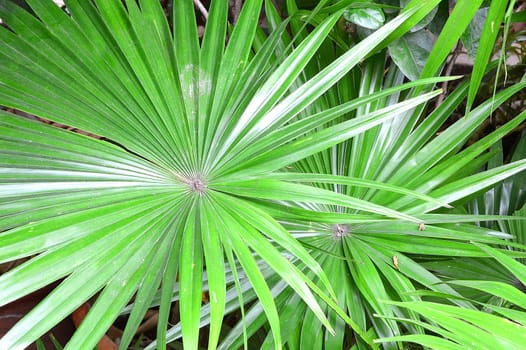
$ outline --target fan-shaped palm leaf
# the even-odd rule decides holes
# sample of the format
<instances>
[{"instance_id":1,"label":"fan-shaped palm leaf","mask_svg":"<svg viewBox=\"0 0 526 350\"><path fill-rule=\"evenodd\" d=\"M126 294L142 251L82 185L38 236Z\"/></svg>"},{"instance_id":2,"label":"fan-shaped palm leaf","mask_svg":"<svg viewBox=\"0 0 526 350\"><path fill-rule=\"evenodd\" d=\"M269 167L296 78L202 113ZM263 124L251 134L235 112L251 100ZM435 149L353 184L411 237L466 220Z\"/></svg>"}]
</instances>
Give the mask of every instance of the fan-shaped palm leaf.
<instances>
[{"instance_id":1,"label":"fan-shaped palm leaf","mask_svg":"<svg viewBox=\"0 0 526 350\"><path fill-rule=\"evenodd\" d=\"M286 185L294 203L284 212L278 212L276 204L262 201L260 205L269 210L306 246L332 279L339 304L360 327L382 338L405 333L426 333L417 312L384 301L393 300L421 302L421 297L416 291L423 287L437 294L449 296L452 303L473 310L477 308L451 285L443 284L439 274L424 263L430 258L443 259L450 257L488 257L487 253L474 246L472 241L500 245L512 236L503 232L478 227L470 223L497 219L496 215L459 215L442 209L450 203L457 207L477 193L508 177L525 171L526 163L520 156L513 163L476 173L491 157L485 151L526 119L526 113L522 113L501 128L468 147L464 144L468 138L495 108L526 86L523 82L501 92L472 111L467 118L447 128L443 124L467 94L467 84L463 84L437 108L426 116L422 108L400 113L399 118L387 120L349 140L303 159L287 167L287 171L275 174L273 178L318 185L319 199L303 204L296 193L316 193L301 186ZM359 348L369 347L345 329L345 325L336 323L337 331L335 336L323 331L314 316L289 289L282 289L276 282L276 291L282 290L276 300L282 319L282 332L290 348L341 349L356 341ZM385 68L385 56L380 54L367 60L360 71L351 72L352 79L341 81L327 92L317 103L308 107L313 111L327 109L355 96L358 102L402 83L404 77L393 67ZM412 216L401 222L363 213L366 208L325 202L328 197L345 195L360 199L371 205L381 205ZM339 120L352 120L381 111L411 95L402 92L343 110ZM274 184L254 175L252 180L239 182L236 191L249 189L261 199L277 199L268 191ZM261 306L257 304L247 314L249 335L254 333L265 324ZM332 46L328 45L305 70L307 78L331 61L330 55ZM243 328L241 323L222 344L223 348L240 346ZM336 131L344 122L332 127L329 120L326 130ZM271 348L272 341L268 335L264 347ZM397 344L386 342L384 348L397 348ZM520 253L506 252L510 256L520 257ZM337 316L327 309L330 320ZM395 322L396 317L404 317L403 322ZM415 217L422 221L410 223Z\"/></svg>"},{"instance_id":2,"label":"fan-shaped palm leaf","mask_svg":"<svg viewBox=\"0 0 526 350\"><path fill-rule=\"evenodd\" d=\"M48 1L27 0L33 12L27 12L10 1L1 0L0 16L5 24L0 28L0 104L95 134L96 138L75 134L2 112L0 122L0 214L0 261L32 256L30 260L0 277L0 303L5 304L55 281L61 281L57 288L0 340L0 348L22 349L87 300L96 295L95 304L66 349L92 348L134 295L136 300L120 348L126 348L144 312L157 299L159 307L158 348L165 348L166 326L176 283L179 287L182 333L185 349L197 349L203 270L207 270L211 327L208 348L216 348L227 298L225 255L233 273L241 266L243 276L234 275L234 282L242 289L249 281L268 319L276 346L281 347L282 339L272 280L258 268L256 257L261 258L292 288L329 332L333 329L314 293L344 317L328 277L318 263L300 243L276 221L275 211L285 213L289 202L321 203L363 210L381 217L387 216L416 221L414 217L382 206L339 194L320 199L327 191L293 184L287 191L287 181L264 178L274 171L345 140L413 108L437 94L428 93L325 130L313 131L322 124L307 118L293 123L299 134L286 125L388 37L399 35L409 28L396 29L407 20L418 21L433 1L405 12L299 86L291 88L342 13L342 9L325 18L288 54L275 56L285 25L278 27L262 45L253 51L262 0L246 1L238 20L227 37L227 1L214 1L201 45L198 38L192 1L174 1L173 28L169 26L158 1L66 1L67 12ZM251 176L260 178L265 191L239 185ZM260 204L259 198L285 201L267 212ZM321 111L316 117L329 122L337 117L334 111ZM347 317L361 337L368 337ZM285 250L296 258L292 262L284 257ZM315 275L320 287L311 282Z\"/></svg>"}]
</instances>

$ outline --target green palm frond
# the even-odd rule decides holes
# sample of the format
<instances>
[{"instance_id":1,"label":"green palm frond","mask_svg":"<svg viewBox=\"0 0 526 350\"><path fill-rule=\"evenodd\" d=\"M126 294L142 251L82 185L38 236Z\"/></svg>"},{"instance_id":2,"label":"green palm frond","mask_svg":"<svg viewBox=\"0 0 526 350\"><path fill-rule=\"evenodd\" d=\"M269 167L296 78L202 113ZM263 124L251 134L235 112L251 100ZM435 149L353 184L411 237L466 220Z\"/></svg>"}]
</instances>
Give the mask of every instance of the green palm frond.
<instances>
[{"instance_id":1,"label":"green palm frond","mask_svg":"<svg viewBox=\"0 0 526 350\"><path fill-rule=\"evenodd\" d=\"M97 135L95 139L1 112L0 255L2 262L30 256L30 260L0 277L0 298L2 306L57 280L61 284L0 340L0 348L18 349L27 346L92 296L97 301L65 349L92 348L134 296L135 300L120 348L125 349L146 310L157 299L159 307L158 348L165 348L166 326L177 285L184 347L195 350L199 333L204 269L210 296L210 349L217 345L230 289L227 290L225 256L233 272L241 267L243 276L234 273L235 285L250 282L267 318L277 347L282 343L280 321L270 281L259 269L260 258L290 286L329 331L333 330L320 299L357 328L337 305L331 281L313 256L276 220L276 216L259 205L261 197L283 202L272 209L285 213L290 202L319 203L315 196L324 194L315 187L300 187L295 191L282 191L287 182L264 178L274 171L350 138L432 98L437 93L429 93L340 124L337 129L316 130L321 124L295 118L391 35L401 35L400 25L424 16L421 7L412 7L309 79L295 85L307 64L327 37L343 10L327 15L288 53L276 56L286 24L280 25L262 45L256 45L258 18L263 0L246 1L235 25L229 30L227 22L228 1L213 1L202 43L198 36L192 0L174 2L172 28L157 1L66 1L67 12L48 2L30 0L31 13L9 1L0 1L0 16L5 24L0 29L0 104ZM415 220L389 208L338 195L323 200L328 205L345 205L379 215ZM239 181L256 175L267 185L264 192L241 186ZM334 111L320 111L316 117L335 120ZM286 260L283 252L294 255L295 261ZM286 126L292 121L301 134ZM368 338L358 327L356 333ZM312 195L299 191L309 188Z\"/></svg>"},{"instance_id":2,"label":"green palm frond","mask_svg":"<svg viewBox=\"0 0 526 350\"><path fill-rule=\"evenodd\" d=\"M0 340L0 349L24 349L85 302L93 299L94 305L65 349L92 349L118 316L128 315L119 349L127 349L148 308L159 307L157 338L148 348L167 349L167 343L181 338L184 349L198 349L200 336L206 332L209 349L250 348L248 338L256 333L264 340L253 343L262 348L318 349L369 348L397 349L408 341L432 347L456 349L471 344L473 328L480 327L482 336L475 341L494 346L514 345L509 336L523 330L524 312L506 307L505 301L523 308L523 295L511 277L524 284L523 244L506 225L521 225L520 217L489 210L469 214L460 207L505 180L520 185L526 161L522 152L509 163L492 161L500 140L526 120L526 111L469 146L466 141L496 108L526 87L526 81L508 87L469 111L466 117L446 127L452 113L468 95L471 102L475 88L462 83L434 110L427 103L441 93L434 85L456 77L433 77L462 31L450 20L422 74L427 78L405 83L402 71L387 63L386 47L430 14L440 0L410 1L396 17L358 43L337 25L349 1L321 1L313 11L299 10L294 0L286 3L289 18L282 20L271 1L246 0L234 26L228 22L229 0L212 0L203 37L199 37L193 0L174 1L169 22L158 0L69 0L62 10L51 1L27 0L31 12L8 0L0 0L0 105L80 130L76 133L0 110L0 263L24 258L26 262L0 276L0 307L55 282L58 286ZM502 326L493 332L481 323L493 320L500 325L515 317L514 333L505 334ZM237 310L242 318L225 336L224 317ZM262 7L270 24L268 36L257 26ZM486 278L482 284L466 275L489 272L501 278ZM469 1L460 1L453 17L460 18ZM499 219L500 229L476 224ZM448 276L444 266L464 258ZM503 303L497 304L485 291L494 291ZM174 306L180 316L170 327ZM210 301L203 304L202 293L206 292ZM488 269L490 257L499 262Z\"/></svg>"},{"instance_id":3,"label":"green palm frond","mask_svg":"<svg viewBox=\"0 0 526 350\"><path fill-rule=\"evenodd\" d=\"M522 176L526 164L523 157L517 157L513 163L477 173L488 160L486 150L525 121L526 113L519 114L510 122L472 145L465 144L469 137L497 107L525 87L524 82L513 86L475 108L467 117L448 127L444 126L454 110L468 94L467 83L461 85L436 109L424 115L424 107L401 112L396 118L384 121L350 139L297 161L282 172L273 175L274 179L292 181L301 184L316 184L318 191L288 184L280 187L294 202L286 212L278 213L270 189L279 184L257 177L252 180L239 181L237 191L249 189L262 200L261 205L272 211L288 230L306 246L332 279L339 304L360 327L383 339L404 334L426 334L426 327L421 324L421 314L385 301L423 302L418 290L423 288L439 295L449 295L449 302L474 311L478 304L464 297L464 289L445 283L440 274L425 263L431 259L446 259L460 256L464 259L488 257L487 253L474 246L473 242L501 245L513 236L500 231L477 227L474 223L502 218L495 213L460 215L446 208L460 207L465 200L513 175ZM376 96L404 82L402 74L391 66L386 76L385 54L378 54L364 62L361 72L351 71L352 79L342 80L328 91L319 101L309 107L313 112L340 108L339 120L327 121L326 130L337 130L347 120L357 120L363 115L374 114L402 101L407 101L411 94L404 91L367 102L366 97ZM354 335L336 321L336 336L322 330L319 323L289 288L276 297L282 319L282 333L291 349L306 347L313 349L342 349L354 342ZM336 194L350 196L357 202L364 200L369 204L380 205L403 214L411 213L411 218L386 214L383 218L368 208L325 202ZM260 304L256 304L247 314L249 334L255 334L265 324ZM313 74L329 62L330 52L321 51L306 69L306 75ZM224 348L235 348L241 345L243 328L240 324L223 343ZM344 110L339 103L350 98L366 102ZM301 203L299 192L319 198L308 203ZM384 348L398 349L397 343L382 342ZM272 341L268 335L262 348L271 348ZM356 338L357 345L364 348L370 347ZM299 117L307 121L312 114L304 113ZM521 257L521 253L505 252L511 256ZM327 308L330 320L337 316Z\"/></svg>"},{"instance_id":4,"label":"green palm frond","mask_svg":"<svg viewBox=\"0 0 526 350\"><path fill-rule=\"evenodd\" d=\"M419 344L433 349L442 350L473 348L482 349L504 349L508 348L519 349L526 349L523 339L526 327L508 319L477 310L469 310L450 305L428 302L412 302L410 303L396 303L396 305L415 311L424 317L429 322L419 322L419 324L440 337L426 334L418 335L405 335L382 339L382 341L400 341ZM401 320L411 322L411 320Z\"/></svg>"},{"instance_id":5,"label":"green palm frond","mask_svg":"<svg viewBox=\"0 0 526 350\"><path fill-rule=\"evenodd\" d=\"M446 305L434 302L406 303L393 303L397 305L415 311L423 317L423 322L418 321L421 325L435 334L405 335L383 339L383 341L399 341L416 343L436 349L460 349L468 347L476 347L482 349L525 349L523 338L526 330L526 295L524 286L526 281L526 267L520 262L497 250L486 245L475 244L495 260L483 267L479 264L480 270L486 276L478 280L462 280L448 281L449 284L461 286L480 291L491 296L490 300L477 302L484 309L478 310L466 310L456 306ZM495 278L502 281L490 281L486 280L493 270ZM506 275L513 277L514 281L506 281ZM473 300L482 300L479 296ZM468 269L476 270L468 265ZM412 323L417 321L405 320ZM524 215L523 211L517 215Z\"/></svg>"}]
</instances>

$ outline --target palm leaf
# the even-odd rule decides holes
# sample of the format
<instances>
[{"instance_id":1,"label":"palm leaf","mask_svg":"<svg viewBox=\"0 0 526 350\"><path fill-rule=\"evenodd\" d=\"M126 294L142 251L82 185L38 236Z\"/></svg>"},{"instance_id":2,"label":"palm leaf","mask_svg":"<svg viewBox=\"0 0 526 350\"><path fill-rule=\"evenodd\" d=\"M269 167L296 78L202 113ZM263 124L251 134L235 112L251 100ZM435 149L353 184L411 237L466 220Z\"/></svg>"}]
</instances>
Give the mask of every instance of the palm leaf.
<instances>
[{"instance_id":1,"label":"palm leaf","mask_svg":"<svg viewBox=\"0 0 526 350\"><path fill-rule=\"evenodd\" d=\"M303 111L408 19L413 20L418 8L406 11L295 90L290 89L337 21L341 11L328 16L273 68L269 62L279 44L286 22L257 50L253 51L262 0L247 1L225 47L227 1L214 1L203 41L199 44L192 1L174 2L173 28L169 27L158 1L67 1L67 13L50 2L30 1L31 13L9 1L0 1L0 16L6 25L0 27L0 104L91 133L94 139L0 112L1 178L0 254L2 262L31 256L28 262L0 277L0 300L3 305L55 281L63 279L59 286L0 341L0 348L24 348L89 298L96 297L96 303L66 349L93 347L135 293L136 297L120 348L125 348L147 308L159 300L158 347L166 348L167 326L175 288L179 288L182 334L185 348L196 349L199 334L203 269L207 268L209 278L211 334L209 348L216 348L226 305L233 307L225 285L224 255L232 266L241 265L263 307L277 347L281 346L280 322L271 290L273 280L259 271L260 257L296 291L324 326L333 329L313 292L327 305L352 325L360 336L367 337L337 305L333 288L317 260L259 205L258 196L245 189L238 193L234 182L216 186L220 175L245 178L250 173L266 174L337 143L394 116L388 113L410 109L437 94L432 93L343 125L341 131L320 132L327 140L319 146L316 140L302 135L287 136L295 141L294 157L286 159L287 145L281 142L265 146L265 159L251 159L263 149L257 142L274 132L279 134L290 120ZM278 196L272 200L313 202L313 196ZM382 216L396 212L371 205ZM296 125L309 131L316 127L304 121ZM282 257L287 251L297 256L293 262ZM239 158L240 151L246 151L249 157ZM322 281L319 287L311 280Z\"/></svg>"},{"instance_id":2,"label":"palm leaf","mask_svg":"<svg viewBox=\"0 0 526 350\"><path fill-rule=\"evenodd\" d=\"M367 329L374 338L409 332L431 344L455 346L451 342L432 339L426 335L427 328L419 312L385 304L386 300L422 302L418 289L423 287L431 293L447 295L448 301L468 310L476 310L476 302L464 297L464 289L448 284L425 262L461 256L465 259L487 258L488 254L475 247L472 242L502 245L512 236L499 231L458 222L475 223L479 220L490 220L498 216L464 215L442 208L451 204L456 207L480 191L524 170L524 161L519 159L501 168L477 173L489 158L484 151L524 121L524 114L520 114L507 124L473 145L465 146L468 138L496 107L525 87L521 82L496 95L499 102L488 100L472 111L468 118L448 127L443 126L455 109L468 94L468 84L462 84L438 107L424 116L421 103L416 109L390 109L400 101L407 101L412 92L406 94L400 90L386 97L364 100L403 82L403 76L391 66L386 75L385 56L380 55L366 59L359 72L351 70L349 78L330 89L304 113L299 114L290 125L291 132L297 121L309 120L314 112L322 119L331 108L342 113L323 120L327 128L299 129L298 134L306 132L321 143L325 141L324 137L346 125L385 110L398 114L397 118L382 120L372 128L356 134L352 139L330 143L331 148L309 150L299 146L302 140L292 142L283 156L295 162L285 170L272 176L274 180L313 184L322 190L315 191L298 186L268 180L268 176L258 176L260 169L254 167L247 175L251 180L239 176L241 169L235 167L217 183L222 187L231 182L235 194L240 195L246 190L261 199L260 206L270 211L311 251L337 286L346 285L346 301L338 300L361 329ZM330 346L337 350L355 339L353 334L314 333L319 327L310 310L302 308L297 298L292 301L290 290L284 290L275 300L288 300L280 306L280 313L288 316L282 322L282 333L289 336L287 343L292 348L299 348L303 343L318 348ZM332 201L329 192L346 195L414 215L421 223L402 222L364 213L364 209ZM306 79L331 62L331 51L324 49L306 69ZM287 194L295 201L288 205L286 212L280 213L275 192ZM236 327L228 338L226 347L240 345L241 327ZM365 101L351 110L337 104L354 93L355 101ZM319 194L315 200L305 204L299 197L299 192ZM261 307L257 304L249 312L252 320L262 320ZM273 166L270 157L276 154L270 151L256 156ZM295 143L309 157L294 158ZM499 249L500 253L515 257L523 257L521 253ZM397 345L382 340L382 347L395 349ZM246 330L253 334L260 328L259 323ZM375 312L384 315L381 320L370 316ZM422 90L423 85L418 85L414 91ZM269 335L265 340L272 343Z\"/></svg>"}]
</instances>

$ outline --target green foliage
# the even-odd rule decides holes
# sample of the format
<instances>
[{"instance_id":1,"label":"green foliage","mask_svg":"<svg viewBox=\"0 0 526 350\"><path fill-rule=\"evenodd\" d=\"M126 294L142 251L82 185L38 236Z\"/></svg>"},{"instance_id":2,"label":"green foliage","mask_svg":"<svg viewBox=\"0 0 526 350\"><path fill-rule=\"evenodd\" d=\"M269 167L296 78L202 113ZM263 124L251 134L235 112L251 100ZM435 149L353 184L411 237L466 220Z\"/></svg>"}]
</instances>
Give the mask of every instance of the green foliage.
<instances>
[{"instance_id":1,"label":"green foliage","mask_svg":"<svg viewBox=\"0 0 526 350\"><path fill-rule=\"evenodd\" d=\"M443 262L461 258L479 262L491 259L524 283L522 264L524 241L511 241L513 231L476 224L495 220L512 226L520 216L505 217L496 212L462 212L462 205L508 178L516 182L526 168L523 152L510 163L492 163L481 171L494 154L485 152L526 119L526 111L473 144L466 144L470 136L499 106L526 87L524 81L508 87L470 111L465 118L448 125L453 111L472 91L466 82L460 85L435 109L428 102L442 92L432 87L455 77L434 77L472 17L461 18L468 2L459 1L427 59L422 58L414 68L413 81L404 84L405 69L387 64L387 46L420 34L403 35L416 25L433 21L439 0L409 1L399 14L359 41L336 24L349 13L349 1L321 2L313 11L299 10L294 1L287 1L288 18L282 21L271 1L247 0L235 25L228 25L228 0L212 1L203 37L199 37L192 0L175 1L170 25L158 1L66 1L67 13L49 1L29 0L30 13L7 0L0 0L0 58L0 104L79 129L95 137L67 131L0 110L0 263L28 257L27 262L0 276L0 305L4 305L58 280L58 286L0 340L0 348L23 349L90 298L97 300L65 349L92 349L119 315L128 317L119 348L128 348L148 308L159 307L157 340L147 348L166 349L167 343L181 338L185 349L197 349L206 325L209 349L264 348L341 349L347 347L397 349L405 340L438 348L455 348L469 343L473 325L490 319L503 323L511 314L495 309L501 316L490 315L479 307L492 308L489 298L476 299L473 289L502 290L498 297L523 308L523 292L501 280L476 284L473 279L442 275ZM224 316L238 310L242 318L225 335ZM271 33L267 36L257 26L263 4ZM513 339L499 328L492 343L513 345ZM180 317L172 327L171 312L177 306ZM458 313L465 311L465 323L457 323ZM211 300L202 303L203 291Z\"/></svg>"},{"instance_id":2,"label":"green foliage","mask_svg":"<svg viewBox=\"0 0 526 350\"><path fill-rule=\"evenodd\" d=\"M54 348L54 350L63 350L63 348L53 335L50 335L50 338L53 344ZM46 350L46 348L44 342L40 339L39 338L36 342L36 344L37 350Z\"/></svg>"},{"instance_id":3,"label":"green foliage","mask_svg":"<svg viewBox=\"0 0 526 350\"><path fill-rule=\"evenodd\" d=\"M385 20L385 16L382 10L379 8L370 7L370 8L364 7L366 8L354 7L352 6L346 10L343 15L344 19L347 21L368 29L377 29L384 24Z\"/></svg>"},{"instance_id":4,"label":"green foliage","mask_svg":"<svg viewBox=\"0 0 526 350\"><path fill-rule=\"evenodd\" d=\"M413 33L408 33L389 46L390 54L393 60L400 68L406 77L412 80L415 80L419 78L425 65L428 60L435 39L432 33L426 30L420 30Z\"/></svg>"},{"instance_id":5,"label":"green foliage","mask_svg":"<svg viewBox=\"0 0 526 350\"><path fill-rule=\"evenodd\" d=\"M508 25L512 19L511 12L516 1L499 1L485 2L481 0L450 1L444 0L435 4L420 21L413 26L409 32L389 45L390 55L395 63L408 79L415 80L421 77L427 77L431 76L441 69L446 57L455 47L460 38L469 56L475 60L466 110L471 109L478 89L480 85L490 58L494 52L494 47L502 23ZM353 2L343 15L345 19L361 28L376 29L385 21L386 16L392 16L399 10L412 6L414 1L404 0L394 1L363 1ZM513 18L519 18L520 13L516 13Z\"/></svg>"}]
</instances>

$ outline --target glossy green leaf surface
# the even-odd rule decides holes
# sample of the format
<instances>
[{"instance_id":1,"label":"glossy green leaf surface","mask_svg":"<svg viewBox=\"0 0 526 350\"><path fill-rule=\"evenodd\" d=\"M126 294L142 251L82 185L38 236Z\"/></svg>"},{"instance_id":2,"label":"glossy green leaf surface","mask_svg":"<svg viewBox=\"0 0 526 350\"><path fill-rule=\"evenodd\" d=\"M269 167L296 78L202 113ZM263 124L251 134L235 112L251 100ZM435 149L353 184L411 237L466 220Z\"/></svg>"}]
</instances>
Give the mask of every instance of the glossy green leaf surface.
<instances>
[{"instance_id":1,"label":"glossy green leaf surface","mask_svg":"<svg viewBox=\"0 0 526 350\"><path fill-rule=\"evenodd\" d=\"M92 349L116 321L124 326L119 349L132 347L145 314L152 308L158 312L155 339L146 348L170 349L175 344L186 349L288 348L293 349L398 349L407 341L444 348L469 344L471 330L495 320L496 330L476 340L476 344L513 345L504 332L502 318L523 314L474 296L485 291L522 308L525 304L519 282L525 284L523 240L513 241L521 215L488 211L470 214L462 204L503 183L500 193L512 193L513 207L522 206L520 177L526 168L523 151L516 151L510 162L495 162L502 138L524 122L524 112L472 144L467 141L495 110L526 87L524 81L511 85L470 111L466 118L451 123L451 115L473 88L461 83L438 107L433 101L443 92L433 86L458 77L434 77L473 12L466 1L458 1L435 46L410 28L432 22L439 0L411 1L379 8L350 21L376 30L359 41L341 27L354 1L321 1L310 11L289 0L279 9L270 1L246 0L234 24L229 13L229 0L212 0L203 19L190 0L172 1L170 14L157 1L69 0L63 10L50 1L28 0L26 7L9 0L0 0L0 223L0 263L23 262L0 276L0 306L5 306L47 285L57 286L0 340L0 349L24 349L89 300L92 308L65 348ZM512 286L504 280L478 282L466 276L469 264L450 269L462 277L444 278L447 264L457 259L492 260L517 281ZM448 300L426 310L426 292ZM487 265L472 263L475 276L490 270ZM481 304L501 315L479 314ZM522 329L519 320L508 335L517 336ZM269 26L262 29L260 19L262 8Z\"/></svg>"}]
</instances>

